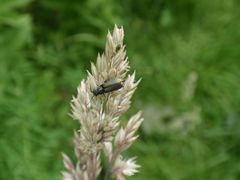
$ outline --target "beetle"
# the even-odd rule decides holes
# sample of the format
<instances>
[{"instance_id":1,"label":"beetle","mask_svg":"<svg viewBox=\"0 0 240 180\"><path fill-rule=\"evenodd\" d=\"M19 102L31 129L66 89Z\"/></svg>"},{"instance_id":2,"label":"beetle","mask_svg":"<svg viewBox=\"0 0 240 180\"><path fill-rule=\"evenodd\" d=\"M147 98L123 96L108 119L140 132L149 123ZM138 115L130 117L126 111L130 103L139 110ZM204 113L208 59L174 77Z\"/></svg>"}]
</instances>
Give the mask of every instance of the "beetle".
<instances>
[{"instance_id":1,"label":"beetle","mask_svg":"<svg viewBox=\"0 0 240 180\"><path fill-rule=\"evenodd\" d=\"M116 82L110 81L105 81L105 82L96 88L97 89L92 90L92 92L94 96L103 95L107 93L108 93L119 90L120 89L123 87L123 82L118 82L114 81Z\"/></svg>"}]
</instances>

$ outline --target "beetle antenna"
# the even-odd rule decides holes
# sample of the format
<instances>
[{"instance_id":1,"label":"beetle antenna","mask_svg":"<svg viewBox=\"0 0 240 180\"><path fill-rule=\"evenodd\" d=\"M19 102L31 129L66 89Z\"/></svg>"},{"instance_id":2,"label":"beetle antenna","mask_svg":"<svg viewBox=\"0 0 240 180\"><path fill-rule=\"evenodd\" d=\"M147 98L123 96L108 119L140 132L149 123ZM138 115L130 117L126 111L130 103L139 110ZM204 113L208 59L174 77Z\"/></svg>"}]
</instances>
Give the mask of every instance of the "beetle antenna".
<instances>
[{"instance_id":1,"label":"beetle antenna","mask_svg":"<svg viewBox=\"0 0 240 180\"><path fill-rule=\"evenodd\" d=\"M87 105L88 106L91 102L94 97L94 95L93 95Z\"/></svg>"}]
</instances>

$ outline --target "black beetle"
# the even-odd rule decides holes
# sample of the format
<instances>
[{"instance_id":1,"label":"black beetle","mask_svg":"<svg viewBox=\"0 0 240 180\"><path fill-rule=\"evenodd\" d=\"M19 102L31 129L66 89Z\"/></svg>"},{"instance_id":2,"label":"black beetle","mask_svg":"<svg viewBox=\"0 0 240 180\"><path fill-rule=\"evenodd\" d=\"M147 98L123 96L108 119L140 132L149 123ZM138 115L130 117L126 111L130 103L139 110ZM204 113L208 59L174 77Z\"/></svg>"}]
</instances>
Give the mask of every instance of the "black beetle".
<instances>
[{"instance_id":1,"label":"black beetle","mask_svg":"<svg viewBox=\"0 0 240 180\"><path fill-rule=\"evenodd\" d=\"M93 92L94 96L103 95L103 94L119 90L120 89L123 87L123 83L121 82L115 82L109 81L105 81L105 82L96 88L97 89L92 90L92 94Z\"/></svg>"}]
</instances>

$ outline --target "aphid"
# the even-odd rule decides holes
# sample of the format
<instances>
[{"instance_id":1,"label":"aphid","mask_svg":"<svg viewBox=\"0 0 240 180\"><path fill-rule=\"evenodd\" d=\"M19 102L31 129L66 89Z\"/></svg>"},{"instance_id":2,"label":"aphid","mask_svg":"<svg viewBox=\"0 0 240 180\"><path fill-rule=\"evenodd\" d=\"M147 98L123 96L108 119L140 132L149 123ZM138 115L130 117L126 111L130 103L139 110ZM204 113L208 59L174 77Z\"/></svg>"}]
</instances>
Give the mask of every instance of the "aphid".
<instances>
[{"instance_id":1,"label":"aphid","mask_svg":"<svg viewBox=\"0 0 240 180\"><path fill-rule=\"evenodd\" d=\"M122 88L123 87L123 83L122 82L112 81L105 81L105 82L92 91L92 92L94 95L95 96L101 95L111 92L116 91Z\"/></svg>"},{"instance_id":2,"label":"aphid","mask_svg":"<svg viewBox=\"0 0 240 180\"><path fill-rule=\"evenodd\" d=\"M122 46L119 44L118 44L115 49L116 53L120 50Z\"/></svg>"}]
</instances>

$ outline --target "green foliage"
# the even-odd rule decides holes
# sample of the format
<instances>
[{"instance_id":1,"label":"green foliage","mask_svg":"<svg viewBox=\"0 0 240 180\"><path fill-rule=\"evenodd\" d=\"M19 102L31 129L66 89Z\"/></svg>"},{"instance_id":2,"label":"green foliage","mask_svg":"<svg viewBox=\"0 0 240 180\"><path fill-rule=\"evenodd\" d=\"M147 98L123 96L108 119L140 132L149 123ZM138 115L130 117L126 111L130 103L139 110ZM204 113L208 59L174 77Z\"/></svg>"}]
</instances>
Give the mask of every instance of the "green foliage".
<instances>
[{"instance_id":1,"label":"green foliage","mask_svg":"<svg viewBox=\"0 0 240 180\"><path fill-rule=\"evenodd\" d=\"M0 113L1 120L0 133L0 179L29 180L50 180L59 179L63 169L61 151L73 153L71 138L76 125L68 115L70 111L69 103L72 95L76 93L76 88L82 78L86 77L86 70L90 65L90 61L94 61L98 52L104 49L105 37L108 29L112 29L114 24L123 25L125 29L127 48L131 66L137 71L137 75L143 79L133 101L133 108L143 109L145 120L141 133L141 139L131 150L129 154L138 156L138 162L142 166L138 175L129 179L225 179L231 180L240 178L240 160L238 154L240 138L240 110L240 93L239 72L240 43L239 2L235 0L222 1L214 0L187 0L179 1L167 0L153 1L139 0L124 0L120 2L109 0L93 0L73 1L44 0L40 1L20 0L1 0L0 5ZM197 79L194 83L195 88L192 96L189 100L183 99L187 79L192 72L197 73ZM188 126L188 119L198 120L190 130ZM165 109L170 109L166 114Z\"/></svg>"}]
</instances>

